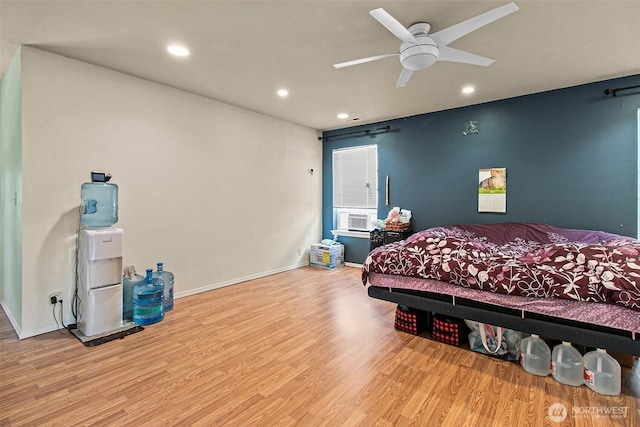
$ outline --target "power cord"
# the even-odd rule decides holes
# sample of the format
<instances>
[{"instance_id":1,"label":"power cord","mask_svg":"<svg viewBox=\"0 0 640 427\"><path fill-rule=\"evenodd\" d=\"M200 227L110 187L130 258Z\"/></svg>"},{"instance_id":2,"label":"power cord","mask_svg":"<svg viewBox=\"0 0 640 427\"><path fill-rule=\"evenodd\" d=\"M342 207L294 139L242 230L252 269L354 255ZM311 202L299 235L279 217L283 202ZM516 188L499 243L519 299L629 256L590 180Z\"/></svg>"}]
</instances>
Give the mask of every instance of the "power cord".
<instances>
[{"instance_id":1,"label":"power cord","mask_svg":"<svg viewBox=\"0 0 640 427\"><path fill-rule=\"evenodd\" d=\"M53 305L52 310L54 320L57 326L57 331L62 335L68 335L68 332L62 332L65 331L69 328L64 324L63 313L63 299L57 299L56 297L52 297L51 301ZM57 306L59 306L59 311L60 321L59 323L56 314L56 310L55 310ZM62 323L63 329L59 328Z\"/></svg>"},{"instance_id":2,"label":"power cord","mask_svg":"<svg viewBox=\"0 0 640 427\"><path fill-rule=\"evenodd\" d=\"M79 259L80 236L79 235L81 224L80 218L82 214L82 198L81 200L78 213L78 221L76 229L76 241L75 262L76 260L74 271L74 283L75 287L71 305L71 311L76 323L78 320L78 307L79 303L78 286L78 269L80 268Z\"/></svg>"}]
</instances>

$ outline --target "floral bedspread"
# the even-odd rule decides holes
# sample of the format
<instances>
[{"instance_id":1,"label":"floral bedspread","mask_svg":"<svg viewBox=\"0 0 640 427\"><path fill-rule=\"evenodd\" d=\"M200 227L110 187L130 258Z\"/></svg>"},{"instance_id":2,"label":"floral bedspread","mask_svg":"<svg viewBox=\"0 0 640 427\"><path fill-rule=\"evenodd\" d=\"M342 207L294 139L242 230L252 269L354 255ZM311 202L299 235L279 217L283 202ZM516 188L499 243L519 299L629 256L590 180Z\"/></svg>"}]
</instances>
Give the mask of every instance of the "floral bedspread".
<instances>
[{"instance_id":1,"label":"floral bedspread","mask_svg":"<svg viewBox=\"0 0 640 427\"><path fill-rule=\"evenodd\" d=\"M374 249L367 258L362 268L362 283L367 284L369 272L434 279L470 288L510 295L611 303L640 311L640 241L623 236L596 231L565 229L534 223L501 223L482 225L462 225L432 228L414 234L406 239Z\"/></svg>"}]
</instances>

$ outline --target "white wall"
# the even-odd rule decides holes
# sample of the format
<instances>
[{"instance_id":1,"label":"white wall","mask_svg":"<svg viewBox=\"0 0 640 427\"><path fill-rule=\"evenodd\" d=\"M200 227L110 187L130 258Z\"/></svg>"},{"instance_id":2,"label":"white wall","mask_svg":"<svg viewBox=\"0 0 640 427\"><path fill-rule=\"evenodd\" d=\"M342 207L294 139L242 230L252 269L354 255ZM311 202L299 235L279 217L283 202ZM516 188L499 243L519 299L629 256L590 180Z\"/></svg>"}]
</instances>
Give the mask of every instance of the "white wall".
<instances>
[{"instance_id":1,"label":"white wall","mask_svg":"<svg viewBox=\"0 0 640 427\"><path fill-rule=\"evenodd\" d=\"M25 46L22 51L23 117L23 309L22 336L53 329L54 325L47 295L62 289L65 302L70 302L74 287L75 252L81 184L89 180L91 170L111 173L119 189L119 224L125 231L125 265L135 265L139 273L161 261L176 275L175 297L183 296L308 264L308 245L321 239L321 175L322 147L316 131L185 92ZM65 322L71 322L70 304L66 304Z\"/></svg>"}]
</instances>

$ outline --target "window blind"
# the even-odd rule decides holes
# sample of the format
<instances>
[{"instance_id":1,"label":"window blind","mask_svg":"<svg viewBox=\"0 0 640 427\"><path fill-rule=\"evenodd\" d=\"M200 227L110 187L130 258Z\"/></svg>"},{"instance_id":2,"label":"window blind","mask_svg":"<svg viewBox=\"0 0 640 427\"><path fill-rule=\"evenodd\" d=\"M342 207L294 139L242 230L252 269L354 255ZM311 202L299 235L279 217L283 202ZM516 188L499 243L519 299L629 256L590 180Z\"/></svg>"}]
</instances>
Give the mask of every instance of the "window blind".
<instances>
[{"instance_id":1,"label":"window blind","mask_svg":"<svg viewBox=\"0 0 640 427\"><path fill-rule=\"evenodd\" d=\"M372 145L333 150L333 208L353 208L376 209L378 204L377 159L377 145Z\"/></svg>"}]
</instances>

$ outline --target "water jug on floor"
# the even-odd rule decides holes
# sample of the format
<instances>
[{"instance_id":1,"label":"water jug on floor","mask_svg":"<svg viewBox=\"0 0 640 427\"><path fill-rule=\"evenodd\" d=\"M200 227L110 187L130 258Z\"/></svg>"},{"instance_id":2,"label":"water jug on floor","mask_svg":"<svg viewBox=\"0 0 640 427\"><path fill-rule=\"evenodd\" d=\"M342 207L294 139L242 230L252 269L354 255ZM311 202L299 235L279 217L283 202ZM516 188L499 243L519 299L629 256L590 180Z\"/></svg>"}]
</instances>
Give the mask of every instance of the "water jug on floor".
<instances>
[{"instance_id":1,"label":"water jug on floor","mask_svg":"<svg viewBox=\"0 0 640 427\"><path fill-rule=\"evenodd\" d=\"M157 262L157 271L153 275L154 277L159 279L164 285L164 309L165 313L173 308L174 296L173 298L174 290L174 276L172 272L164 270L162 262Z\"/></svg>"},{"instance_id":2,"label":"water jug on floor","mask_svg":"<svg viewBox=\"0 0 640 427\"><path fill-rule=\"evenodd\" d=\"M583 360L582 356L578 350L572 346L570 342L563 342L557 345L553 348L551 362L551 372L554 379L561 383L573 386L579 386L584 383L583 376Z\"/></svg>"},{"instance_id":3,"label":"water jug on floor","mask_svg":"<svg viewBox=\"0 0 640 427\"><path fill-rule=\"evenodd\" d=\"M144 277L137 274L134 266L128 266L124 268L123 283L123 320L131 321L133 314L133 287L136 283L144 280Z\"/></svg>"},{"instance_id":4,"label":"water jug on floor","mask_svg":"<svg viewBox=\"0 0 640 427\"><path fill-rule=\"evenodd\" d=\"M599 394L608 395L619 395L621 390L621 368L619 363L603 349L597 349L587 353L583 356L584 368L584 384Z\"/></svg>"},{"instance_id":5,"label":"water jug on floor","mask_svg":"<svg viewBox=\"0 0 640 427\"><path fill-rule=\"evenodd\" d=\"M551 351L548 346L538 335L532 334L531 336L524 339L521 342L520 362L525 371L534 375L545 376L550 374Z\"/></svg>"},{"instance_id":6,"label":"water jug on floor","mask_svg":"<svg viewBox=\"0 0 640 427\"><path fill-rule=\"evenodd\" d=\"M152 277L153 270L147 268L145 280L135 283L133 287L133 321L139 325L150 325L161 321L164 317L164 309L163 300L164 288L162 284L159 280Z\"/></svg>"}]
</instances>

